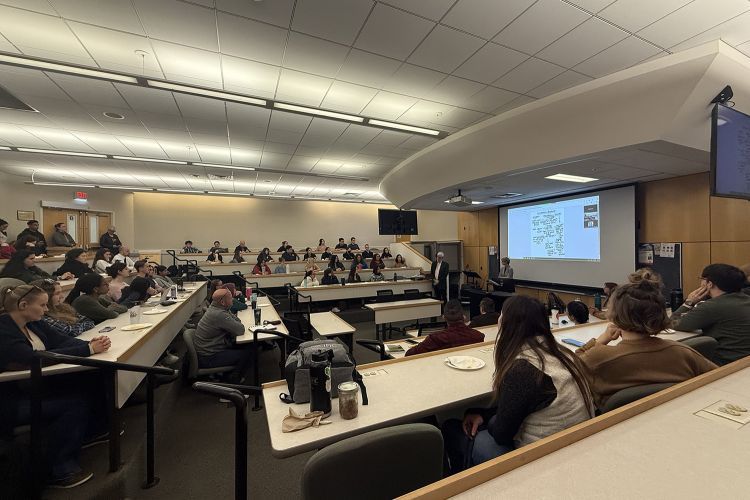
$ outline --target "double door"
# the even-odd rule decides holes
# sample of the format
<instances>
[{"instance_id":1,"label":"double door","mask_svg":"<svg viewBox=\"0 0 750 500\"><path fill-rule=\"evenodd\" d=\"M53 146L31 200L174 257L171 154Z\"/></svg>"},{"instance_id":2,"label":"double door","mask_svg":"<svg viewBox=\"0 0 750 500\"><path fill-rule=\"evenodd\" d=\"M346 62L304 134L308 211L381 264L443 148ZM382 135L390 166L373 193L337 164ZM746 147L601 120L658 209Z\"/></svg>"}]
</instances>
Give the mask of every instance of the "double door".
<instances>
[{"instance_id":1,"label":"double door","mask_svg":"<svg viewBox=\"0 0 750 500\"><path fill-rule=\"evenodd\" d=\"M94 248L98 247L100 235L105 232L107 227L111 224L112 218L112 213L104 212L59 208L43 207L43 223L42 232L48 240L48 246L53 246L50 239L55 230L54 226L59 223L65 223L67 226L67 232L71 235L78 245L84 248Z\"/></svg>"}]
</instances>

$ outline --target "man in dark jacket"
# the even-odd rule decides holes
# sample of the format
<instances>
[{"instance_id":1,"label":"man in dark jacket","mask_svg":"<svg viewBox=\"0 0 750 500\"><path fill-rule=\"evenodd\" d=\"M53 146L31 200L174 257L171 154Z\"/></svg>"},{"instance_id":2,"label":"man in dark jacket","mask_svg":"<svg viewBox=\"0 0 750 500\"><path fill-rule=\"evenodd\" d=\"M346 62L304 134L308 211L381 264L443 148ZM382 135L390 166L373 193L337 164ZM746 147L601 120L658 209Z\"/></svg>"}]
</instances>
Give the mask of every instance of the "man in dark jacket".
<instances>
[{"instance_id":1,"label":"man in dark jacket","mask_svg":"<svg viewBox=\"0 0 750 500\"><path fill-rule=\"evenodd\" d=\"M35 255L45 255L47 252L47 243L44 235L39 230L39 222L36 220L31 220L26 223L28 227L21 232L17 237L17 241L28 235L33 236L36 240L36 245L34 249Z\"/></svg>"},{"instance_id":2,"label":"man in dark jacket","mask_svg":"<svg viewBox=\"0 0 750 500\"><path fill-rule=\"evenodd\" d=\"M500 314L495 311L495 303L490 297L485 297L480 302L479 306L480 310L480 314L472 318L469 326L474 328L493 325L497 325Z\"/></svg>"},{"instance_id":3,"label":"man in dark jacket","mask_svg":"<svg viewBox=\"0 0 750 500\"><path fill-rule=\"evenodd\" d=\"M419 344L409 349L405 354L407 356L429 352L476 343L484 342L484 334L465 325L465 320L462 307L460 301L454 299L449 301L445 306L445 310L443 316L447 324L446 329L429 335L426 339Z\"/></svg>"},{"instance_id":4,"label":"man in dark jacket","mask_svg":"<svg viewBox=\"0 0 750 500\"><path fill-rule=\"evenodd\" d=\"M111 225L107 228L107 232L103 234L100 238L100 247L105 248L109 248L112 252L113 255L116 255L122 245L118 235L116 234L116 230L115 226Z\"/></svg>"},{"instance_id":5,"label":"man in dark jacket","mask_svg":"<svg viewBox=\"0 0 750 500\"><path fill-rule=\"evenodd\" d=\"M448 263L444 261L444 252L437 252L436 261L433 262L431 266L430 277L433 281L433 286L436 294L436 298L443 301L447 301L449 267Z\"/></svg>"}]
</instances>

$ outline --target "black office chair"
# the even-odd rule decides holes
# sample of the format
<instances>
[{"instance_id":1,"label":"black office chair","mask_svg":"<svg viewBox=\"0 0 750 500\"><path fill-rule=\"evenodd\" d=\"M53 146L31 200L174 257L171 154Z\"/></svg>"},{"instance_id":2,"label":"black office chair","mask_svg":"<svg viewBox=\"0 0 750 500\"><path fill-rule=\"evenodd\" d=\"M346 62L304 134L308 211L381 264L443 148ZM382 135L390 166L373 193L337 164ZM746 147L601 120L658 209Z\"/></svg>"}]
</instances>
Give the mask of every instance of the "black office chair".
<instances>
[{"instance_id":1,"label":"black office chair","mask_svg":"<svg viewBox=\"0 0 750 500\"><path fill-rule=\"evenodd\" d=\"M683 340L682 343L690 347L701 354L707 359L714 362L714 354L718 344L717 340L712 337L704 336L698 336Z\"/></svg>"},{"instance_id":2,"label":"black office chair","mask_svg":"<svg viewBox=\"0 0 750 500\"><path fill-rule=\"evenodd\" d=\"M608 412L625 405L661 391L674 385L673 383L657 383L631 387L618 391L609 398L601 409L602 414Z\"/></svg>"},{"instance_id":3,"label":"black office chair","mask_svg":"<svg viewBox=\"0 0 750 500\"><path fill-rule=\"evenodd\" d=\"M308 313L304 311L295 311L293 312L285 312L282 319L290 335L301 342L312 340L312 328Z\"/></svg>"},{"instance_id":4,"label":"black office chair","mask_svg":"<svg viewBox=\"0 0 750 500\"><path fill-rule=\"evenodd\" d=\"M391 359L391 356L387 352L385 347L383 341L378 339L374 340L368 339L360 339L355 341L356 343L366 349L374 352L379 355L381 361Z\"/></svg>"},{"instance_id":5,"label":"black office chair","mask_svg":"<svg viewBox=\"0 0 750 500\"><path fill-rule=\"evenodd\" d=\"M414 300L418 299L423 298L422 293L417 289L405 289L404 292L404 300Z\"/></svg>"}]
</instances>

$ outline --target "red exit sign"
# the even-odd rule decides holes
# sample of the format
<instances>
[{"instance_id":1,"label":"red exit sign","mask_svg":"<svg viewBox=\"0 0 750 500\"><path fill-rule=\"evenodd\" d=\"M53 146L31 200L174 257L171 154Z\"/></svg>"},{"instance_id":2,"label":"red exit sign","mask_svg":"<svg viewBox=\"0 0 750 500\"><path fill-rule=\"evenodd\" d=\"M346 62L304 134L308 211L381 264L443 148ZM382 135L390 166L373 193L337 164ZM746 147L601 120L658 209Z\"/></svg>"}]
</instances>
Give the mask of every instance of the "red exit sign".
<instances>
[{"instance_id":1,"label":"red exit sign","mask_svg":"<svg viewBox=\"0 0 750 500\"><path fill-rule=\"evenodd\" d=\"M75 193L75 199L84 200L86 200L88 197L87 193L79 191Z\"/></svg>"}]
</instances>

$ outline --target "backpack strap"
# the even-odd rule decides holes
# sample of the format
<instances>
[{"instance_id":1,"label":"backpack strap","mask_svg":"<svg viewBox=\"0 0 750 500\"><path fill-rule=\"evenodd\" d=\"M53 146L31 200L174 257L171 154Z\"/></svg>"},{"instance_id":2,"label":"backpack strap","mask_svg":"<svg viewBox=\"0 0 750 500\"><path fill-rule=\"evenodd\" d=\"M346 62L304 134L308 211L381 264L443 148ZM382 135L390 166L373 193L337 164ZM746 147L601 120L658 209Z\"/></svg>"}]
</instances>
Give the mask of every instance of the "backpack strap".
<instances>
[{"instance_id":1,"label":"backpack strap","mask_svg":"<svg viewBox=\"0 0 750 500\"><path fill-rule=\"evenodd\" d=\"M368 399L366 387L363 381L363 377L354 367L352 375L352 380L359 385L362 395L362 402L363 406L368 404Z\"/></svg>"}]
</instances>

